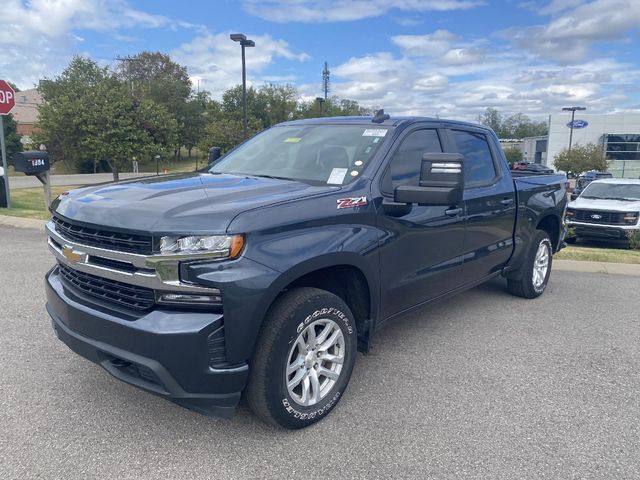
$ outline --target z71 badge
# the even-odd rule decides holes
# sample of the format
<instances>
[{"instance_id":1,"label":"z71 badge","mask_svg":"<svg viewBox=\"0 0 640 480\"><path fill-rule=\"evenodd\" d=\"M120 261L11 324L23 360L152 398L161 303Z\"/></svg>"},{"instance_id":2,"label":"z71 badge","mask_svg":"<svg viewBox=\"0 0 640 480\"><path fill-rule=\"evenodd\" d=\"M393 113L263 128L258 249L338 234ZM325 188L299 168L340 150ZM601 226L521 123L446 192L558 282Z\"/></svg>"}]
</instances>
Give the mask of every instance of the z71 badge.
<instances>
[{"instance_id":1,"label":"z71 badge","mask_svg":"<svg viewBox=\"0 0 640 480\"><path fill-rule=\"evenodd\" d=\"M354 207L367 205L367 199L366 195L361 197L355 197L339 199L337 201L337 209L341 209L350 208Z\"/></svg>"}]
</instances>

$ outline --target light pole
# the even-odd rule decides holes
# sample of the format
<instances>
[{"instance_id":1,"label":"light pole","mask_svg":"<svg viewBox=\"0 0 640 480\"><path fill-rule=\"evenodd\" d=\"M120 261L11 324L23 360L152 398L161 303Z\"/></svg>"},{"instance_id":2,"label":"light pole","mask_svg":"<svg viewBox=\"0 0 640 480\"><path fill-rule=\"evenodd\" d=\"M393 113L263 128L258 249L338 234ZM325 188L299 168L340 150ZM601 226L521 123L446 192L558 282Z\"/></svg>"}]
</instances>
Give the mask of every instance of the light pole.
<instances>
[{"instance_id":1,"label":"light pole","mask_svg":"<svg viewBox=\"0 0 640 480\"><path fill-rule=\"evenodd\" d=\"M574 126L575 112L578 111L582 111L586 110L586 107L572 106L574 107L564 107L563 106L562 111L571 111L572 113L571 121L570 126L570 135L568 152L570 153L571 152L572 144L572 138Z\"/></svg>"},{"instance_id":2,"label":"light pole","mask_svg":"<svg viewBox=\"0 0 640 480\"><path fill-rule=\"evenodd\" d=\"M229 38L235 42L239 42L241 46L242 58L242 76L243 98L243 130L245 140L248 136L247 104L246 81L245 47L255 47L255 41L247 39L245 35L237 33L239 34L231 34Z\"/></svg>"}]
</instances>

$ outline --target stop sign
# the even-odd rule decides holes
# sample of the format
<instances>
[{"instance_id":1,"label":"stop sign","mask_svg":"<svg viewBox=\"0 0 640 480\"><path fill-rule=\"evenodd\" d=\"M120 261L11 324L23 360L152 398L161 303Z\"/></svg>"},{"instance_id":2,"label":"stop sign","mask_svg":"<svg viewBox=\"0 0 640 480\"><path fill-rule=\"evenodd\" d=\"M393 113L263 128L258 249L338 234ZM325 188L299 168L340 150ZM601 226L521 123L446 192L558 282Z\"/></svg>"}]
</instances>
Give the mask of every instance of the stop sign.
<instances>
[{"instance_id":1,"label":"stop sign","mask_svg":"<svg viewBox=\"0 0 640 480\"><path fill-rule=\"evenodd\" d=\"M15 93L12 87L4 80L0 80L0 115L8 115L15 105Z\"/></svg>"}]
</instances>

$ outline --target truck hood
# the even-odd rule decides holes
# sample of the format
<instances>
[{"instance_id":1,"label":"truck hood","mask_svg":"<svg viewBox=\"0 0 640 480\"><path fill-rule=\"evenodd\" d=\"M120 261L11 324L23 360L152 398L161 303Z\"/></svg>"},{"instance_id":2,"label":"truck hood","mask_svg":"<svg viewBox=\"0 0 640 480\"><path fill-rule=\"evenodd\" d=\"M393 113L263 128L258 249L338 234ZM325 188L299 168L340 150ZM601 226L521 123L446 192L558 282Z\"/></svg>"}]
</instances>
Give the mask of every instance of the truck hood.
<instances>
[{"instance_id":1,"label":"truck hood","mask_svg":"<svg viewBox=\"0 0 640 480\"><path fill-rule=\"evenodd\" d=\"M569 203L568 208L592 210L604 210L608 211L631 212L640 211L640 201L629 201L613 200L597 199L583 198L579 197L578 199Z\"/></svg>"},{"instance_id":2,"label":"truck hood","mask_svg":"<svg viewBox=\"0 0 640 480\"><path fill-rule=\"evenodd\" d=\"M94 186L73 190L58 197L52 205L52 210L68 219L98 225L151 233L224 233L234 217L240 213L255 208L314 195L336 189L328 186L314 186L294 181L224 174L193 173L154 177L150 177Z\"/></svg>"}]
</instances>

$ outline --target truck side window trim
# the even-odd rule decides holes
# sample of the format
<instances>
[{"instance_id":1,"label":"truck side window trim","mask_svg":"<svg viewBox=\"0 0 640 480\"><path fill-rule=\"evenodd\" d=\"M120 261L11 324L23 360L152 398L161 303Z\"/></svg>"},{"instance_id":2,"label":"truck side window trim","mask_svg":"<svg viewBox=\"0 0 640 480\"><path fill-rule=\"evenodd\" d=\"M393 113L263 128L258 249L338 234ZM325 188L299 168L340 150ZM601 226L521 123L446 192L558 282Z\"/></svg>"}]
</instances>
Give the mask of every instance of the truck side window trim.
<instances>
[{"instance_id":1,"label":"truck side window trim","mask_svg":"<svg viewBox=\"0 0 640 480\"><path fill-rule=\"evenodd\" d=\"M503 170L496 160L499 156L496 152L493 144L486 133L482 130L470 129L453 128L449 129L451 137L451 142L457 153L462 153L459 148L454 138L455 132L461 132L473 135L473 136L480 137L486 142L489 150L494 168L495 174L492 178L482 181L467 182L466 177L464 186L465 190L468 189L483 188L491 186L499 182L502 178L503 174Z\"/></svg>"},{"instance_id":2,"label":"truck side window trim","mask_svg":"<svg viewBox=\"0 0 640 480\"><path fill-rule=\"evenodd\" d=\"M446 141L443 135L442 129L436 126L421 125L406 132L393 144L387 155L389 159L388 161L385 160L386 165L379 181L380 192L387 197L393 197L395 188L390 177L393 160L396 154L402 146L406 139L416 132L423 131L434 131L440 146L440 152L446 151L445 145ZM392 190L388 190L390 186Z\"/></svg>"}]
</instances>

